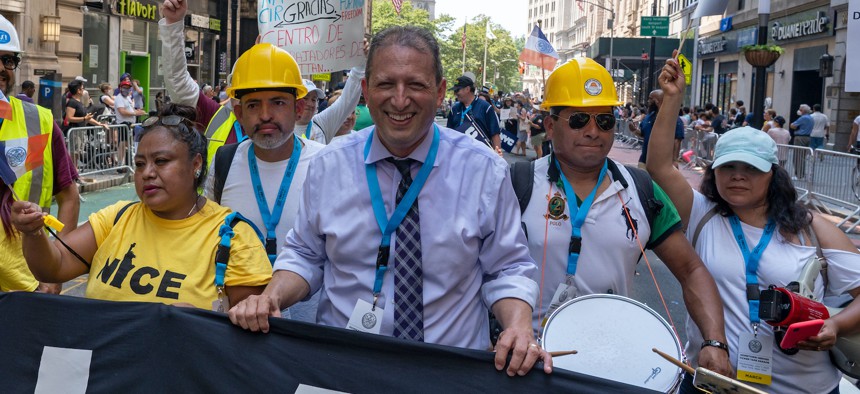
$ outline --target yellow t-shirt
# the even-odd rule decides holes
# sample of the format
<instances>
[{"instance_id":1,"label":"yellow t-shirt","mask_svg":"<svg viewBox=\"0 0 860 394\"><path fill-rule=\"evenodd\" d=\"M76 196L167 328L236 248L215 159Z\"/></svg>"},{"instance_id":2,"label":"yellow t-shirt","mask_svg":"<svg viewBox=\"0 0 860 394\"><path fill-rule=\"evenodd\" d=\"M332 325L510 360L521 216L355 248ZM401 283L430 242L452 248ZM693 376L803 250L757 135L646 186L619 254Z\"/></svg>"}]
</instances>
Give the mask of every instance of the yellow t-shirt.
<instances>
[{"instance_id":1,"label":"yellow t-shirt","mask_svg":"<svg viewBox=\"0 0 860 394\"><path fill-rule=\"evenodd\" d=\"M20 234L14 238L7 237L0 223L0 291L34 291L38 286L38 282L32 274L23 256L22 246L22 242Z\"/></svg>"},{"instance_id":2,"label":"yellow t-shirt","mask_svg":"<svg viewBox=\"0 0 860 394\"><path fill-rule=\"evenodd\" d=\"M225 218L232 211L208 200L203 208L191 217L180 220L168 220L157 217L145 204L139 203L130 206L114 226L114 221L120 209L129 203L124 201L105 208L91 215L88 220L94 232L98 248L93 259L86 291L87 298L121 301L159 302L169 304L184 302L209 310L218 296L214 283L215 269L214 260L219 240L218 231ZM235 227L225 279L226 286L265 286L271 280L272 268L261 242L249 224L240 221Z\"/></svg>"}]
</instances>

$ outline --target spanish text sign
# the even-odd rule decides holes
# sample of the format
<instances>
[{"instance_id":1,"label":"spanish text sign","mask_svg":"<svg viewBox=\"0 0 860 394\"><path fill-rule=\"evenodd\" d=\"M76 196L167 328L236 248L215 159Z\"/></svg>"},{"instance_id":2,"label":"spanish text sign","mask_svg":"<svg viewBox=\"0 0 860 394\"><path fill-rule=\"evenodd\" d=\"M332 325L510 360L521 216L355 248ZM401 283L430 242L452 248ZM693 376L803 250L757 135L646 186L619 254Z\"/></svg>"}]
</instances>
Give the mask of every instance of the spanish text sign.
<instances>
[{"instance_id":1,"label":"spanish text sign","mask_svg":"<svg viewBox=\"0 0 860 394\"><path fill-rule=\"evenodd\" d=\"M364 10L365 0L259 0L258 5L258 24L262 42L270 43L286 50L294 57L299 65L302 76L343 70L366 63L363 49L364 25L365 17Z\"/></svg>"}]
</instances>

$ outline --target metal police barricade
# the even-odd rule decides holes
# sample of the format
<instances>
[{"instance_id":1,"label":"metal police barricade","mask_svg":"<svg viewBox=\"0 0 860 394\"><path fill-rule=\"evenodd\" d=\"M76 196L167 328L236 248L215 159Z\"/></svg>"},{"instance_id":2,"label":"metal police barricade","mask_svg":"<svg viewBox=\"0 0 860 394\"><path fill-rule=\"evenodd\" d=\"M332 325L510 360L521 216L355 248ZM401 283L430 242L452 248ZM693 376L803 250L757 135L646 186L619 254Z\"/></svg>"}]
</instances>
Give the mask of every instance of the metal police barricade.
<instances>
[{"instance_id":1,"label":"metal police barricade","mask_svg":"<svg viewBox=\"0 0 860 394\"><path fill-rule=\"evenodd\" d=\"M107 130L103 127L95 126L71 128L67 132L66 142L68 151L78 170L79 175L83 176L104 173L111 171L120 171L125 172L131 169L130 165L132 158L131 146L128 141L131 141L131 130L125 125L111 125Z\"/></svg>"},{"instance_id":2,"label":"metal police barricade","mask_svg":"<svg viewBox=\"0 0 860 394\"><path fill-rule=\"evenodd\" d=\"M846 232L852 232L860 222L860 155L818 149L814 151L812 163L812 180L809 192L808 203L824 213L845 218L836 225Z\"/></svg>"},{"instance_id":3,"label":"metal police barricade","mask_svg":"<svg viewBox=\"0 0 860 394\"><path fill-rule=\"evenodd\" d=\"M809 193L812 187L813 175L813 151L810 147L787 145L777 145L778 149L777 158L781 167L785 169L792 178L794 186L798 193L798 201L807 201Z\"/></svg>"}]
</instances>

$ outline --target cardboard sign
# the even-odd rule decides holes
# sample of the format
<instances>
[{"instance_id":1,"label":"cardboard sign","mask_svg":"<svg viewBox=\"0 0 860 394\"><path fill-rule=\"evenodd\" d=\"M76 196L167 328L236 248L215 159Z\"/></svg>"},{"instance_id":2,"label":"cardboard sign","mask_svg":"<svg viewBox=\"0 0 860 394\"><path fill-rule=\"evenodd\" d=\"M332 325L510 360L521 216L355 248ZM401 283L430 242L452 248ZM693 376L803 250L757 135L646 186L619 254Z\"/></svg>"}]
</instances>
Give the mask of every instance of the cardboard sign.
<instances>
[{"instance_id":1,"label":"cardboard sign","mask_svg":"<svg viewBox=\"0 0 860 394\"><path fill-rule=\"evenodd\" d=\"M366 59L363 51L364 26L365 16L365 0L318 0L313 1L289 0L260 0L258 4L258 25L261 36L261 42L271 43L289 52L297 61L302 75L320 74L343 70L365 63Z\"/></svg>"}]
</instances>

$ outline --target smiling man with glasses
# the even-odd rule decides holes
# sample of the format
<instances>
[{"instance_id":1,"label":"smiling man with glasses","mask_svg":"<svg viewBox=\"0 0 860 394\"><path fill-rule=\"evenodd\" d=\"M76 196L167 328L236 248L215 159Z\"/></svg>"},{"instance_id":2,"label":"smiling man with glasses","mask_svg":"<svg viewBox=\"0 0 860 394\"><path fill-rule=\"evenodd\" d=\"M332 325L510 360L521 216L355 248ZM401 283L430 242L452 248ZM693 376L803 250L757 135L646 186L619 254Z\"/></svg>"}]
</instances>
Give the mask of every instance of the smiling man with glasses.
<instances>
[{"instance_id":1,"label":"smiling man with glasses","mask_svg":"<svg viewBox=\"0 0 860 394\"><path fill-rule=\"evenodd\" d=\"M39 205L45 213L50 211L52 198L56 197L59 208L57 218L66 225L60 233L60 238L77 227L80 203L76 180L78 175L66 149L64 139L49 110L21 100L12 94L15 87L15 71L21 62L21 49L18 33L12 24L0 14L0 61L4 65L0 70L0 100L8 102L12 116L7 119L0 119L0 141L5 142L9 153L13 141L29 141L29 147L36 140L47 140L42 157L44 164L18 177L13 186L18 197ZM58 284L41 283L36 280L26 265L21 248L21 234L14 230L8 213L13 201L12 193L4 185L0 190L0 207L3 229L0 233L0 255L4 256L0 261L0 291L36 291L58 293L62 287Z\"/></svg>"},{"instance_id":2,"label":"smiling man with glasses","mask_svg":"<svg viewBox=\"0 0 860 394\"><path fill-rule=\"evenodd\" d=\"M705 338L720 344L726 343L721 302L714 281L680 230L682 225L679 215L664 191L654 184L646 172L637 168L627 167L607 157L614 141L615 119L612 108L623 104L617 97L614 82L608 71L591 59L577 58L556 69L547 79L542 110L550 112L543 121L548 133L552 132L554 152L527 168L529 163L515 163L512 178L522 210L523 227L526 231L531 256L539 265L532 278L542 286L540 299L533 313L533 330L540 332L547 317L567 299L595 293L608 293L627 296L631 289L635 269L641 253L640 245L652 249L680 281L691 317L701 328ZM720 348L710 347L704 350L706 367L724 374L730 371L727 353Z\"/></svg>"}]
</instances>

